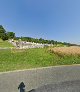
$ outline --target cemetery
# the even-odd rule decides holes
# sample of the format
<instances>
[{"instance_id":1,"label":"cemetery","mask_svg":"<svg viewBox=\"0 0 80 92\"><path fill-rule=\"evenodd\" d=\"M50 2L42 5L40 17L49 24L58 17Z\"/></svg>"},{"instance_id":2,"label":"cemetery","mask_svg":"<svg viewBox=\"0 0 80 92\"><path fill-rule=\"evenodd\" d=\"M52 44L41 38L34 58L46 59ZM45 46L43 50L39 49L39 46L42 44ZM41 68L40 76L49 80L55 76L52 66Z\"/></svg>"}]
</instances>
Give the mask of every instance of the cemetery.
<instances>
[{"instance_id":1,"label":"cemetery","mask_svg":"<svg viewBox=\"0 0 80 92\"><path fill-rule=\"evenodd\" d=\"M17 48L23 49L30 48L41 48L53 46L53 44L47 44L37 43L24 41L18 40L16 41L12 39L10 39L9 42L15 46Z\"/></svg>"}]
</instances>

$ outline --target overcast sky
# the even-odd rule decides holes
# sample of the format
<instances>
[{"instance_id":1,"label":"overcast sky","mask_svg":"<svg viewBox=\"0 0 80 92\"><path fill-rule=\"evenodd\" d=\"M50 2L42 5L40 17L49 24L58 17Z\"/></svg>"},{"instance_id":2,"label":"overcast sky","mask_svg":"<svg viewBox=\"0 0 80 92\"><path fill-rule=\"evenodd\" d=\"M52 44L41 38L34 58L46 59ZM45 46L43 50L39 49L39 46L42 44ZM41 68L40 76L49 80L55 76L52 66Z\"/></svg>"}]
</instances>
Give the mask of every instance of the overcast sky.
<instances>
[{"instance_id":1,"label":"overcast sky","mask_svg":"<svg viewBox=\"0 0 80 92\"><path fill-rule=\"evenodd\" d=\"M8 31L12 31L16 33L16 36L24 36L38 38L50 39L54 40L61 41L76 43L80 43L80 0L0 0L0 25L3 25L7 32Z\"/></svg>"}]
</instances>

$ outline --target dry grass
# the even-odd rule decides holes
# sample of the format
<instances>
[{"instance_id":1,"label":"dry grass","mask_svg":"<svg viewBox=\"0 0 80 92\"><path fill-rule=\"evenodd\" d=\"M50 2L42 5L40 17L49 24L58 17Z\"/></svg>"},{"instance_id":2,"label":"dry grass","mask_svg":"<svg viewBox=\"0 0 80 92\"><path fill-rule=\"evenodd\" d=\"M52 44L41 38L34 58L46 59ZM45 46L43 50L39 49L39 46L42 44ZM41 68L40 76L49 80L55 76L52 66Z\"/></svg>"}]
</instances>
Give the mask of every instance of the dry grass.
<instances>
[{"instance_id":1,"label":"dry grass","mask_svg":"<svg viewBox=\"0 0 80 92\"><path fill-rule=\"evenodd\" d=\"M50 51L56 54L61 55L80 55L80 47L76 46L72 46L70 47L57 47L50 49Z\"/></svg>"}]
</instances>

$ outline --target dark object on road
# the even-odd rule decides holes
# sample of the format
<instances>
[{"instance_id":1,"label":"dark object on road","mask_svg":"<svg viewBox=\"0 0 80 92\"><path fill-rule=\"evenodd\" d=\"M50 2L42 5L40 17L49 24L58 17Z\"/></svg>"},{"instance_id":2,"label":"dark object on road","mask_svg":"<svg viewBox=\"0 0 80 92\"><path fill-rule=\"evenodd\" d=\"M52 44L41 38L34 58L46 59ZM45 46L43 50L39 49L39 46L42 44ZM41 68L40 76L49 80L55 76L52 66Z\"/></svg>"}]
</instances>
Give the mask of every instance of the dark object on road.
<instances>
[{"instance_id":1,"label":"dark object on road","mask_svg":"<svg viewBox=\"0 0 80 92\"><path fill-rule=\"evenodd\" d=\"M33 90L27 91L30 92L35 92L35 89L31 89Z\"/></svg>"},{"instance_id":2,"label":"dark object on road","mask_svg":"<svg viewBox=\"0 0 80 92\"><path fill-rule=\"evenodd\" d=\"M23 82L22 81L18 87L19 90L20 88L20 92L25 92L25 86Z\"/></svg>"}]
</instances>

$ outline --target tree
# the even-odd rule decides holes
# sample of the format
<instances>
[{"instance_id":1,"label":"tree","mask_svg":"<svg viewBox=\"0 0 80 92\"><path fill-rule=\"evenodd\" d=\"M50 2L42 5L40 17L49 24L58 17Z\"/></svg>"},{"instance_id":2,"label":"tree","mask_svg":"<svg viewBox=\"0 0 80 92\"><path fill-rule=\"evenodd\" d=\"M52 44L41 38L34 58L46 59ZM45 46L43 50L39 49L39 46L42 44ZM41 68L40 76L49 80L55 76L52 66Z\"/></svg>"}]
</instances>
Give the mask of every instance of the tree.
<instances>
[{"instance_id":1,"label":"tree","mask_svg":"<svg viewBox=\"0 0 80 92\"><path fill-rule=\"evenodd\" d=\"M13 32L7 32L7 35L9 39L11 39L15 38L15 33Z\"/></svg>"},{"instance_id":2,"label":"tree","mask_svg":"<svg viewBox=\"0 0 80 92\"><path fill-rule=\"evenodd\" d=\"M6 33L2 35L1 38L3 41L8 40L8 36L6 34Z\"/></svg>"},{"instance_id":3,"label":"tree","mask_svg":"<svg viewBox=\"0 0 80 92\"><path fill-rule=\"evenodd\" d=\"M6 32L2 25L0 25L0 38L4 37L6 33Z\"/></svg>"}]
</instances>

